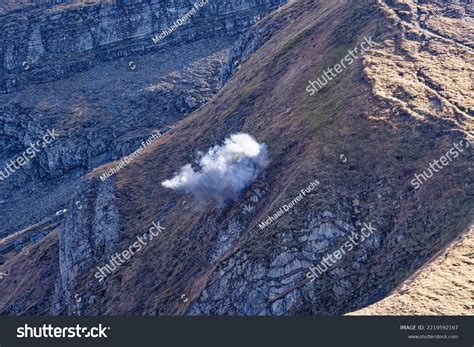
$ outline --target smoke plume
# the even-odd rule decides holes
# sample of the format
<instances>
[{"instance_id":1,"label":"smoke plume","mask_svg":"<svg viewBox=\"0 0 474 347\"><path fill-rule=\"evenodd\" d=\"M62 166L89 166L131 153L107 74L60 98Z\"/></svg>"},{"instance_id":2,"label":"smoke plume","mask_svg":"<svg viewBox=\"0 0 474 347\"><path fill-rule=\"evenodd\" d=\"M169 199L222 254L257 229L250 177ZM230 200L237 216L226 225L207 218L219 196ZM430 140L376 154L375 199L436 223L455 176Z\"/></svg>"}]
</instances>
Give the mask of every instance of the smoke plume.
<instances>
[{"instance_id":1,"label":"smoke plume","mask_svg":"<svg viewBox=\"0 0 474 347\"><path fill-rule=\"evenodd\" d=\"M217 145L213 147L205 154L199 153L196 163L199 167L196 171L190 164L183 166L180 170L173 178L163 181L162 185L167 188L184 191L192 194L199 202L206 203L213 200L221 205L227 201L235 201L239 196L243 189L249 185L268 164L268 158L267 149L265 144L260 144L250 135L243 133L234 134L227 138L221 146Z\"/></svg>"}]
</instances>

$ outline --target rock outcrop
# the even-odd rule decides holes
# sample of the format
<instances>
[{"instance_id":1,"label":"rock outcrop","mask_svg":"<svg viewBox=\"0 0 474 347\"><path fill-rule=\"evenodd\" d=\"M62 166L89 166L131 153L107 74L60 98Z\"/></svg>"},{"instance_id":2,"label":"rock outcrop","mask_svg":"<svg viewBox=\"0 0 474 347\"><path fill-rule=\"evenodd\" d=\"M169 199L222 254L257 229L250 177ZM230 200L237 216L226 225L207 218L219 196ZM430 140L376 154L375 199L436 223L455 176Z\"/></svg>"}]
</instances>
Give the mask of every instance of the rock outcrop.
<instances>
[{"instance_id":1,"label":"rock outcrop","mask_svg":"<svg viewBox=\"0 0 474 347\"><path fill-rule=\"evenodd\" d=\"M181 19L194 7L195 2L188 0L173 0L149 1L118 1L114 2L100 1L86 5L72 3L68 4L41 4L33 7L15 8L3 14L0 18L0 25L3 29L3 38L0 43L2 60L0 75L1 84L0 91L11 92L20 88L29 82L46 82L65 78L75 73L87 70L101 62L114 60L131 55L141 55L157 52L165 54L174 47L211 37L236 37L244 32L261 16L286 2L285 0L246 1L229 3L210 0L198 10L190 20L172 35L155 45L151 38L172 27L176 20Z\"/></svg>"}]
</instances>

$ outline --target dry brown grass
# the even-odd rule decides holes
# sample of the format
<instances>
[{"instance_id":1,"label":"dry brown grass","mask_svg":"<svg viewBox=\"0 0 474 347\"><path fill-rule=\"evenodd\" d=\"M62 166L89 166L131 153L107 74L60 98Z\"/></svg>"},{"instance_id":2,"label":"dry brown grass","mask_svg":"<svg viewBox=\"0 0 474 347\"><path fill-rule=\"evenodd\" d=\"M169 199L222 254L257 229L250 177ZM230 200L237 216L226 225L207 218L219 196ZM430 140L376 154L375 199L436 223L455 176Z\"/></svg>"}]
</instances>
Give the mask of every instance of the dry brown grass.
<instances>
[{"instance_id":1,"label":"dry brown grass","mask_svg":"<svg viewBox=\"0 0 474 347\"><path fill-rule=\"evenodd\" d=\"M431 262L424 266L398 288L389 296L381 301L361 310L352 313L349 315L474 315L474 225L468 232L439 255Z\"/></svg>"}]
</instances>

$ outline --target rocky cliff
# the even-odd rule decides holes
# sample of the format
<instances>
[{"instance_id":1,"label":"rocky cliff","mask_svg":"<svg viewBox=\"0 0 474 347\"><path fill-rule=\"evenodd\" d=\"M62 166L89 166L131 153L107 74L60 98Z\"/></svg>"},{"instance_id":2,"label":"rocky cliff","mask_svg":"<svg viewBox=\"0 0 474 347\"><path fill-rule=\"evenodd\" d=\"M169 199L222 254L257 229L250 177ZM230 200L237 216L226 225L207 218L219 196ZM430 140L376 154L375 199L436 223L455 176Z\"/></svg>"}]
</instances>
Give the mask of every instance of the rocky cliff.
<instances>
[{"instance_id":1,"label":"rocky cliff","mask_svg":"<svg viewBox=\"0 0 474 347\"><path fill-rule=\"evenodd\" d=\"M132 153L156 130L165 131L209 100L222 87L221 76L227 63L227 52L240 35L267 13L282 5L282 0L226 2L211 1L194 14L183 26L157 44L152 41L152 36L170 27L193 7L194 1L178 1L99 1L86 4L80 2L20 4L12 2L0 17L0 25L4 34L0 42L0 82L3 93L0 97L0 163L2 170L9 160L14 159L49 130L55 129L61 136L52 144L38 153L27 165L0 184L0 202L7 212L0 217L3 226L1 236L29 226L64 208L71 193L84 174L100 165ZM21 202L27 195L32 203L26 208Z\"/></svg>"},{"instance_id":2,"label":"rocky cliff","mask_svg":"<svg viewBox=\"0 0 474 347\"><path fill-rule=\"evenodd\" d=\"M167 38L155 44L151 38L172 27L176 20L181 19L193 8L194 2L190 0L161 0L157 1L98 1L84 5L78 1L52 4L45 3L30 7L14 7L9 10L6 4L5 11L0 20L0 25L4 34L0 44L1 67L0 76L3 92L10 92L16 90L29 82L43 82L66 78L75 73L87 70L101 62L115 60L122 57L159 52L164 55L174 46L178 46L211 37L234 37L246 31L261 15L287 2L283 0L247 1L231 2L209 1L193 15L189 22Z\"/></svg>"}]
</instances>

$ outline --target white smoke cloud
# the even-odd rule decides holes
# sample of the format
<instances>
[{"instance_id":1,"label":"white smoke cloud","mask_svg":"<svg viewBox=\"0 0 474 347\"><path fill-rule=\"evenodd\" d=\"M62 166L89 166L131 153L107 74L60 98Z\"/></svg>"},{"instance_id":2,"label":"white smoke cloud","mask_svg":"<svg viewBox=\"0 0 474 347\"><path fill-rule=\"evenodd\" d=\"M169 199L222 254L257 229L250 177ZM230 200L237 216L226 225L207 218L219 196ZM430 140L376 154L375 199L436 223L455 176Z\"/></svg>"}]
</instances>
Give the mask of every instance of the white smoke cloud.
<instances>
[{"instance_id":1,"label":"white smoke cloud","mask_svg":"<svg viewBox=\"0 0 474 347\"><path fill-rule=\"evenodd\" d=\"M265 144L260 144L250 135L242 133L232 135L224 141L224 145L211 147L206 154L200 153L196 163L200 166L197 171L189 164L182 167L179 172L173 178L163 181L162 185L167 188L184 191L192 194L201 202L206 203L213 200L220 204L230 200L235 201L238 197L244 188L248 186L268 164L268 156L267 149Z\"/></svg>"}]
</instances>

